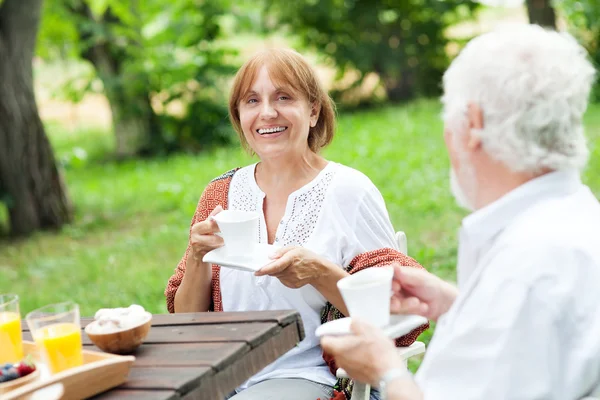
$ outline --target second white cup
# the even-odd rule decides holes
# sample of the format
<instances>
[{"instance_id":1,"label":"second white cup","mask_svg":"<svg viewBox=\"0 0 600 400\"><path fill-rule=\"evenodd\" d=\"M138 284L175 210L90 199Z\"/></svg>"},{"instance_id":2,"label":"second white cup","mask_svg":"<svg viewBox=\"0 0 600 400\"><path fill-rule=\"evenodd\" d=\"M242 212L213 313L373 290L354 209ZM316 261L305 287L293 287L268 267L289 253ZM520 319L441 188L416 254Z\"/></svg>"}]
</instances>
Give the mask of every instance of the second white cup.
<instances>
[{"instance_id":1,"label":"second white cup","mask_svg":"<svg viewBox=\"0 0 600 400\"><path fill-rule=\"evenodd\" d=\"M384 327L390 323L390 299L391 295L393 271L392 267L371 267L339 280L337 284L345 304L351 317L357 317L370 323L378 327Z\"/></svg>"}]
</instances>

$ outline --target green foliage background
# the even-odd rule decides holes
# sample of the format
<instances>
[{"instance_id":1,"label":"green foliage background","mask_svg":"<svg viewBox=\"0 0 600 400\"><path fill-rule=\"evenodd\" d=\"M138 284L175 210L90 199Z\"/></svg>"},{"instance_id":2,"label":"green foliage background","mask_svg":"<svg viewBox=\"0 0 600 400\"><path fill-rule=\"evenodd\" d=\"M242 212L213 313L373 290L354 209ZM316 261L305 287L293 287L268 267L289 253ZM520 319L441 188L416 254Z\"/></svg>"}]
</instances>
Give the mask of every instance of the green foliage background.
<instances>
[{"instance_id":1,"label":"green foliage background","mask_svg":"<svg viewBox=\"0 0 600 400\"><path fill-rule=\"evenodd\" d=\"M380 85L385 91L384 100L398 101L409 100L419 96L439 95L441 76L450 62L446 49L449 40L445 34L446 29L457 22L470 20L478 6L476 2L453 0L442 1L434 0L324 0L320 1L308 0L292 1L276 0L269 3L268 9L276 15L268 29L283 22L292 33L298 36L305 47L318 50L330 57L338 68L338 78L342 78L350 70L357 70L359 75L352 85L360 85L369 73L375 72L380 77Z\"/></svg>"},{"instance_id":2,"label":"green foliage background","mask_svg":"<svg viewBox=\"0 0 600 400\"><path fill-rule=\"evenodd\" d=\"M556 1L555 4L565 17L568 29L579 41L587 49L591 59L597 70L600 70L600 2L593 0L564 0L560 1ZM592 100L596 102L600 101L600 84L597 82L593 93Z\"/></svg>"}]
</instances>

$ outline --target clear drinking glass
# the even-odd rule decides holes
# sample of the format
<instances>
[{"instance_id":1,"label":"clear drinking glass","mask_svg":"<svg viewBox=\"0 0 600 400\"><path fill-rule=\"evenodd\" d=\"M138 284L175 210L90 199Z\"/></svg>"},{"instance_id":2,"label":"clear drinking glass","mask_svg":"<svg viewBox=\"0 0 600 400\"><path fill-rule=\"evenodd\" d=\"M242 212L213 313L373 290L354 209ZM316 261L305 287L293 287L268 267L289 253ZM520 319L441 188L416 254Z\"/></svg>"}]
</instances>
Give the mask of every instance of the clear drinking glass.
<instances>
[{"instance_id":1,"label":"clear drinking glass","mask_svg":"<svg viewBox=\"0 0 600 400\"><path fill-rule=\"evenodd\" d=\"M15 294L0 294L0 364L9 363L15 363L19 361L23 358L23 352L21 326L21 320L19 308L19 297Z\"/></svg>"},{"instance_id":2,"label":"clear drinking glass","mask_svg":"<svg viewBox=\"0 0 600 400\"><path fill-rule=\"evenodd\" d=\"M27 314L26 320L33 337L44 361L52 373L57 373L83 364L82 347L79 306L72 302L63 302L42 307Z\"/></svg>"}]
</instances>

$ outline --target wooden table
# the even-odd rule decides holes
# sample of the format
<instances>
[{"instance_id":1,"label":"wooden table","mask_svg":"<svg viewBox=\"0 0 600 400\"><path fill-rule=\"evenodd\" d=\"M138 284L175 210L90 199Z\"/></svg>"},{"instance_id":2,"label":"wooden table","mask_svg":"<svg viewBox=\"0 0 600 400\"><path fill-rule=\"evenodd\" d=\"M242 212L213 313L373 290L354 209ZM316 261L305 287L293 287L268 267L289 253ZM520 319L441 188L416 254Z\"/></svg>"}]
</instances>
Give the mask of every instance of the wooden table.
<instances>
[{"instance_id":1,"label":"wooden table","mask_svg":"<svg viewBox=\"0 0 600 400\"><path fill-rule=\"evenodd\" d=\"M150 400L193 399L220 400L249 378L292 348L305 337L300 316L296 311L265 311L261 312L227 313L194 313L154 315L150 332L144 343L134 354L136 358L126 383L93 398L97 399L146 399ZM92 345L84 332L82 336L85 349L101 351ZM31 335L24 326L24 340L31 340ZM92 318L82 318L82 327L91 322Z\"/></svg>"}]
</instances>

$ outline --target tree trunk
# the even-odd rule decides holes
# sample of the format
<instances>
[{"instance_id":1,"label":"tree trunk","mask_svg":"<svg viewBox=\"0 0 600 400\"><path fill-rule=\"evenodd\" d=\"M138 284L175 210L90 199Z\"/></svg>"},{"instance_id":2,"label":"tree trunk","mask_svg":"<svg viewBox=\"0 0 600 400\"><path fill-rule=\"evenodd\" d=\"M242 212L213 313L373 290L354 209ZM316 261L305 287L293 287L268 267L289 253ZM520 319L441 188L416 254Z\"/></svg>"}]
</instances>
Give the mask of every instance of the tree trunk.
<instances>
[{"instance_id":1,"label":"tree trunk","mask_svg":"<svg viewBox=\"0 0 600 400\"><path fill-rule=\"evenodd\" d=\"M121 76L123 63L128 56L114 46L109 39L101 41L96 39L90 24L100 24L104 30L110 30L107 24L119 24L120 20L112 13L109 7L101 19L97 20L88 6L83 2L71 8L72 12L78 15L81 22L77 28L82 41L91 43L89 47L83 50L82 57L93 64L99 77L103 83L105 93L111 109L116 146L115 150L117 158L126 158L138 155L149 150L153 135L158 128L156 124L156 116L150 104L150 97L148 91L132 90L127 86L128 82ZM140 78L132 84L140 88Z\"/></svg>"},{"instance_id":2,"label":"tree trunk","mask_svg":"<svg viewBox=\"0 0 600 400\"><path fill-rule=\"evenodd\" d=\"M0 178L7 200L10 222L10 235L15 236L23 236L43 228L57 228L70 221L72 214L71 207L62 178L57 168L53 152L38 113L33 85L32 62L40 18L42 0L4 0L0 8Z\"/></svg>"},{"instance_id":3,"label":"tree trunk","mask_svg":"<svg viewBox=\"0 0 600 400\"><path fill-rule=\"evenodd\" d=\"M408 101L414 99L415 95L415 88L413 83L402 80L398 82L383 81L385 82L385 88L387 97L390 102L401 102Z\"/></svg>"},{"instance_id":4,"label":"tree trunk","mask_svg":"<svg viewBox=\"0 0 600 400\"><path fill-rule=\"evenodd\" d=\"M382 54L380 58L373 63L373 71L378 74L381 82L386 92L387 99L391 102L402 102L410 100L414 98L416 94L416 84L414 71L405 64L401 69L400 74L396 73L390 74L390 71L385 68L385 62L381 57L385 57L385 54Z\"/></svg>"},{"instance_id":5,"label":"tree trunk","mask_svg":"<svg viewBox=\"0 0 600 400\"><path fill-rule=\"evenodd\" d=\"M402 72L400 78L382 77L383 82L387 97L390 102L402 102L414 99L416 95L416 83L414 77L414 73L407 69Z\"/></svg>"},{"instance_id":6,"label":"tree trunk","mask_svg":"<svg viewBox=\"0 0 600 400\"><path fill-rule=\"evenodd\" d=\"M104 91L109 103L113 120L113 127L115 135L115 150L117 158L128 158L148 151L151 145L152 134L157 128L154 123L156 117L150 103L149 93L145 92L139 93L130 91L123 82L119 75L121 68L121 61L116 59L108 49L109 44L95 45L84 55L95 67L98 74L104 85Z\"/></svg>"},{"instance_id":7,"label":"tree trunk","mask_svg":"<svg viewBox=\"0 0 600 400\"><path fill-rule=\"evenodd\" d=\"M551 0L526 0L529 20L531 24L538 24L538 25L556 30L556 16L554 8L552 7Z\"/></svg>"},{"instance_id":8,"label":"tree trunk","mask_svg":"<svg viewBox=\"0 0 600 400\"><path fill-rule=\"evenodd\" d=\"M113 121L113 125L115 136L115 150L117 158L126 158L135 156L147 150L150 145L153 113L147 93L129 93L128 88L123 85L119 78L120 62L112 57L106 45L96 45L88 53L88 58L94 65L100 78L104 85L104 91L110 105Z\"/></svg>"}]
</instances>

